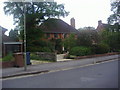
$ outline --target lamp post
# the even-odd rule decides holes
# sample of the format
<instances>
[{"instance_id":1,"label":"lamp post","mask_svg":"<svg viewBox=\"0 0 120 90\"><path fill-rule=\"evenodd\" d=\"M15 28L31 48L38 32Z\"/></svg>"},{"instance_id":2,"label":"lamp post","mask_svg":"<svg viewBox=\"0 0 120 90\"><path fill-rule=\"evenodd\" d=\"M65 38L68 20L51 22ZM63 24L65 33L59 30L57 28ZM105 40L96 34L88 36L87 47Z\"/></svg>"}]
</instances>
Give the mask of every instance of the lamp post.
<instances>
[{"instance_id":1,"label":"lamp post","mask_svg":"<svg viewBox=\"0 0 120 90\"><path fill-rule=\"evenodd\" d=\"M24 12L24 69L26 72L27 68L26 55L26 8L25 1L23 5L25 6L23 6Z\"/></svg>"}]
</instances>

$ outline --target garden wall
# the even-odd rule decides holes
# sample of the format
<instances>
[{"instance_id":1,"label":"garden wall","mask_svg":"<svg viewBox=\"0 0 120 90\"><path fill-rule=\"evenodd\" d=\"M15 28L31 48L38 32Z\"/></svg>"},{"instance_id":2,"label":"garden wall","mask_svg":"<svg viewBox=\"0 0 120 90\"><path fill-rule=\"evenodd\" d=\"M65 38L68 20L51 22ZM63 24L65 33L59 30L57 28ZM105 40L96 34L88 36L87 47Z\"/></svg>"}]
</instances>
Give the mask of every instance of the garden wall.
<instances>
[{"instance_id":1,"label":"garden wall","mask_svg":"<svg viewBox=\"0 0 120 90\"><path fill-rule=\"evenodd\" d=\"M5 62L0 62L1 69L2 68L4 68L13 67L15 63L14 61L3 61Z\"/></svg>"},{"instance_id":2,"label":"garden wall","mask_svg":"<svg viewBox=\"0 0 120 90\"><path fill-rule=\"evenodd\" d=\"M47 60L53 61L57 61L56 53L43 52L36 52L36 56L37 55L41 58Z\"/></svg>"}]
</instances>

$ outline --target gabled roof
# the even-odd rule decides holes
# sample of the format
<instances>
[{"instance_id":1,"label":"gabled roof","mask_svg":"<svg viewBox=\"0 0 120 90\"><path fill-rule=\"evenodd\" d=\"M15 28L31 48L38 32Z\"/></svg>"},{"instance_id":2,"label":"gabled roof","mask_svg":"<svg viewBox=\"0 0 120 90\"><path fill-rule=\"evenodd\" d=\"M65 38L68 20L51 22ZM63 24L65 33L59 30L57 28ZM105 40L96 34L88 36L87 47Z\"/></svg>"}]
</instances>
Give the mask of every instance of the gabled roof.
<instances>
[{"instance_id":1,"label":"gabled roof","mask_svg":"<svg viewBox=\"0 0 120 90\"><path fill-rule=\"evenodd\" d=\"M108 28L113 26L113 25L101 23L103 22L100 20L98 21L98 25L96 29L97 31L101 31L105 29L110 29Z\"/></svg>"},{"instance_id":2,"label":"gabled roof","mask_svg":"<svg viewBox=\"0 0 120 90\"><path fill-rule=\"evenodd\" d=\"M73 27L62 20L60 19L50 18L48 19L41 24L40 27L42 31L43 29L43 32L50 33L76 33L80 32Z\"/></svg>"}]
</instances>

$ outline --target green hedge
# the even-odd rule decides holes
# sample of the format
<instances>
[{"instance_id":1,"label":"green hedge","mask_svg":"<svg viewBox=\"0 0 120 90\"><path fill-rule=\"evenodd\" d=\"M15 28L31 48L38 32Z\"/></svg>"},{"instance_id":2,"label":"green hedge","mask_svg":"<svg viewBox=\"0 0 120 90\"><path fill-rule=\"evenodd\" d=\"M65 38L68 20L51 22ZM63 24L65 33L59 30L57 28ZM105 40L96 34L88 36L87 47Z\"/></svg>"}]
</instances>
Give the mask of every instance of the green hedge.
<instances>
[{"instance_id":1,"label":"green hedge","mask_svg":"<svg viewBox=\"0 0 120 90\"><path fill-rule=\"evenodd\" d=\"M14 58L12 53L7 54L9 55L3 57L2 60L3 61L12 61L13 59Z\"/></svg>"},{"instance_id":2,"label":"green hedge","mask_svg":"<svg viewBox=\"0 0 120 90\"><path fill-rule=\"evenodd\" d=\"M104 43L100 43L98 44L93 46L93 48L92 48L94 53L97 54L101 54L108 53L110 51L110 47L106 44Z\"/></svg>"},{"instance_id":3,"label":"green hedge","mask_svg":"<svg viewBox=\"0 0 120 90\"><path fill-rule=\"evenodd\" d=\"M73 47L70 51L70 55L82 56L89 55L92 53L91 50L92 49L88 47L78 46L77 47Z\"/></svg>"},{"instance_id":4,"label":"green hedge","mask_svg":"<svg viewBox=\"0 0 120 90\"><path fill-rule=\"evenodd\" d=\"M43 47L35 46L37 47L32 47L29 49L31 53L32 52L52 52L52 50L48 47Z\"/></svg>"}]
</instances>

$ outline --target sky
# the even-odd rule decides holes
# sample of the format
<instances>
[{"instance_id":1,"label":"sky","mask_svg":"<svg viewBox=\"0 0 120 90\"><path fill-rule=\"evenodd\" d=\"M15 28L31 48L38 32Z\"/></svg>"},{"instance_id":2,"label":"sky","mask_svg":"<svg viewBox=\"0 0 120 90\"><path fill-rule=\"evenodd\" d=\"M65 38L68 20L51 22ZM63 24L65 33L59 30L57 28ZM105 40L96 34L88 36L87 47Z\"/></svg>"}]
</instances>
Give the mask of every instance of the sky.
<instances>
[{"instance_id":1,"label":"sky","mask_svg":"<svg viewBox=\"0 0 120 90\"><path fill-rule=\"evenodd\" d=\"M110 4L110 0L53 0L59 3L57 4L64 4L65 8L65 10L70 12L70 14L66 17L64 18L60 17L60 19L61 19L67 23L70 24L70 19L73 18L75 19L75 23L76 29L89 26L94 27L96 28L98 24L98 20L102 20L103 23L107 23L107 19L112 12L110 11L111 7ZM4 6L2 2L3 1L5 1L4 0L0 1L0 26L4 27L4 28L8 29L9 32L12 29L14 29L15 25L13 25L14 21L13 23L13 17L11 16L5 15L3 10L3 6ZM8 32L7 33L8 35Z\"/></svg>"}]
</instances>

